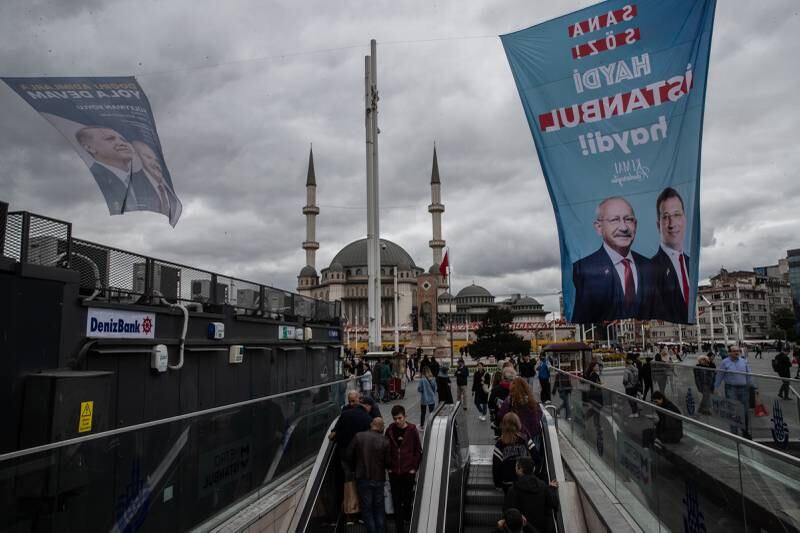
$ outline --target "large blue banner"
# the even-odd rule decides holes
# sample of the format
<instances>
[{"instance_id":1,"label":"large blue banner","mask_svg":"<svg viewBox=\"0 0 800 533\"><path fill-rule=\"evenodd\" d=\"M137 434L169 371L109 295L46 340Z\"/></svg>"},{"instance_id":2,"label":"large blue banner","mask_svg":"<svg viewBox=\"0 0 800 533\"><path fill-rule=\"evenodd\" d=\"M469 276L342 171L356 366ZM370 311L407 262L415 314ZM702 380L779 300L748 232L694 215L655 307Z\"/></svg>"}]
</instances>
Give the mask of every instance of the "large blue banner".
<instances>
[{"instance_id":1,"label":"large blue banner","mask_svg":"<svg viewBox=\"0 0 800 533\"><path fill-rule=\"evenodd\" d=\"M165 162L151 108L146 96L134 77L47 78L2 78L4 82L64 135L89 168L103 196L111 216L137 210L152 211L166 215L173 227L177 222L183 209Z\"/></svg>"},{"instance_id":2,"label":"large blue banner","mask_svg":"<svg viewBox=\"0 0 800 533\"><path fill-rule=\"evenodd\" d=\"M612 0L501 37L533 136L556 216L561 254L563 297L566 318L574 323L593 323L626 318L659 319L677 323L694 323L700 244L699 190L701 134L715 0L641 0L636 2Z\"/></svg>"}]
</instances>

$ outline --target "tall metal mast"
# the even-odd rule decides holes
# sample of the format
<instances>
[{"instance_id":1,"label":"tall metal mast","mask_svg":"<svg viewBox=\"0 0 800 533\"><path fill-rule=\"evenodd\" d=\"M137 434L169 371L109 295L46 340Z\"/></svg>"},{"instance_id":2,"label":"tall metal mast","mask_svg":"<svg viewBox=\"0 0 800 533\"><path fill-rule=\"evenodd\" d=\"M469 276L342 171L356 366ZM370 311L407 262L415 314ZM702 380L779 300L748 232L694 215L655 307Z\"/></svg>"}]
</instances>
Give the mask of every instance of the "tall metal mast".
<instances>
[{"instance_id":1,"label":"tall metal mast","mask_svg":"<svg viewBox=\"0 0 800 533\"><path fill-rule=\"evenodd\" d=\"M381 281L379 210L378 136L377 111L378 98L377 83L376 42L373 38L370 43L370 56L365 56L365 118L366 140L367 198L368 299L369 351L380 351L382 346L381 331L382 320L381 305Z\"/></svg>"}]
</instances>

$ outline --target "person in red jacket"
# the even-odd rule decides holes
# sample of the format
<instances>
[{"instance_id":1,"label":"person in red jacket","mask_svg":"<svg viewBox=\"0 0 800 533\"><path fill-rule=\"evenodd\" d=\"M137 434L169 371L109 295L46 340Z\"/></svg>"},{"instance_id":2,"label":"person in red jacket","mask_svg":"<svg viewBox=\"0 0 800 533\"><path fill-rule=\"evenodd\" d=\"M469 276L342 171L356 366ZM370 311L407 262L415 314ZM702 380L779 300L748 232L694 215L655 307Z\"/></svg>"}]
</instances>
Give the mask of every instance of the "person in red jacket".
<instances>
[{"instance_id":1,"label":"person in red jacket","mask_svg":"<svg viewBox=\"0 0 800 533\"><path fill-rule=\"evenodd\" d=\"M399 404L392 408L391 413L394 421L389 426L386 431L389 443L391 461L389 471L389 477L395 514L394 515L397 526L397 531L408 531L403 522L410 522L413 503L415 477L422 459L422 448L419 434L416 425L408 422L404 407Z\"/></svg>"}]
</instances>

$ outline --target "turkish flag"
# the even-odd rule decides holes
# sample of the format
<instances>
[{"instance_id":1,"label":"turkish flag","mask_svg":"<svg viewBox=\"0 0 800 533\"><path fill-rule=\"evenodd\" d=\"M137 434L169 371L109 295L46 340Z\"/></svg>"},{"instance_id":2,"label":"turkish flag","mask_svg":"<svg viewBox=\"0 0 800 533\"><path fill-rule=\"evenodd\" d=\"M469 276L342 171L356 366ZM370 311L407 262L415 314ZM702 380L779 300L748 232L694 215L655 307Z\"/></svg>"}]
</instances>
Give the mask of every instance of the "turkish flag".
<instances>
[{"instance_id":1,"label":"turkish flag","mask_svg":"<svg viewBox=\"0 0 800 533\"><path fill-rule=\"evenodd\" d=\"M448 257L449 251L446 251L442 261L439 267L439 271L443 278L447 276L447 270L449 266L449 261Z\"/></svg>"}]
</instances>

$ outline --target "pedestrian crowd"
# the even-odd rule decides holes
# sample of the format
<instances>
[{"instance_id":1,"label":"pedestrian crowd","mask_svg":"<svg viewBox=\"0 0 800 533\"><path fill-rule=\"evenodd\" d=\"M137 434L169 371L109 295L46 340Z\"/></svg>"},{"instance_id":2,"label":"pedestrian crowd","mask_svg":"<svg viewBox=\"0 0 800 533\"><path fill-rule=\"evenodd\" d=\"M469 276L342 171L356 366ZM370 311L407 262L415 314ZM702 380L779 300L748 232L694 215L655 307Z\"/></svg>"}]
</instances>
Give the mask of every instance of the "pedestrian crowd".
<instances>
[{"instance_id":1,"label":"pedestrian crowd","mask_svg":"<svg viewBox=\"0 0 800 533\"><path fill-rule=\"evenodd\" d=\"M416 473L422 458L422 432L427 418L439 403L451 404L458 400L466 411L469 407L468 390L480 421L489 420L497 436L493 457L493 479L497 488L505 492L504 518L497 524L501 531L515 531L515 516L519 516L525 531L550 531L552 510L557 506L557 483L548 484L545 480L540 401L549 401L552 363L543 357L534 362L528 354L504 360L496 372L490 373L480 361L472 372L461 358L452 372L449 365L426 355L414 355L405 360L405 383L416 382L420 405L419 426L409 421L403 406L395 405L391 411L393 422L386 428L378 404L390 400L388 384L396 372L389 360L377 361L372 365L364 360L346 359L345 372L357 377L358 389L349 391L340 417L329 437L337 443L338 480L342 487L340 501L348 524L362 520L369 533L385 531L386 514L393 514L398 531L408 531L414 497ZM556 390L563 396L569 389L569 382L556 385ZM538 401L534 394L534 385L538 380L541 390ZM455 399L453 395L453 380L455 384Z\"/></svg>"},{"instance_id":2,"label":"pedestrian crowd","mask_svg":"<svg viewBox=\"0 0 800 533\"><path fill-rule=\"evenodd\" d=\"M368 533L383 533L385 529L385 516L393 513L397 531L408 531L415 490L415 479L422 457L422 443L417 426L408 420L403 406L395 405L391 410L392 422L387 428L379 412L376 417L373 410L377 408L372 398L352 389L348 394L346 404L329 438L335 441L337 446L338 469L337 482L342 487L341 504L348 525L354 524L356 520L364 523Z\"/></svg>"}]
</instances>

